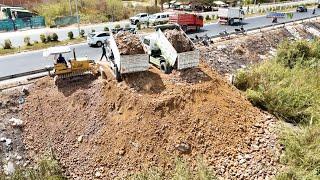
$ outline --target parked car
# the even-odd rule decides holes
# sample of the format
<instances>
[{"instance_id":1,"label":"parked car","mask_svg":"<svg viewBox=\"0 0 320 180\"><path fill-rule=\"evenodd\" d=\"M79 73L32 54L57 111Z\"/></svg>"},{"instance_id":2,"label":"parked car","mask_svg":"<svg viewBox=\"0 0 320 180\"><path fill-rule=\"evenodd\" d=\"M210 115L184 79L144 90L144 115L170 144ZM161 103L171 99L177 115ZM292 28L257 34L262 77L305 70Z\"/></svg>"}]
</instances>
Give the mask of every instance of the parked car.
<instances>
[{"instance_id":1,"label":"parked car","mask_svg":"<svg viewBox=\"0 0 320 180\"><path fill-rule=\"evenodd\" d=\"M149 15L146 13L140 13L132 17L130 17L130 23L133 25L135 25L139 23L146 23L149 19Z\"/></svg>"},{"instance_id":2,"label":"parked car","mask_svg":"<svg viewBox=\"0 0 320 180\"><path fill-rule=\"evenodd\" d=\"M296 12L307 12L307 8L304 6L299 6L298 8L297 6Z\"/></svg>"},{"instance_id":3,"label":"parked car","mask_svg":"<svg viewBox=\"0 0 320 180\"><path fill-rule=\"evenodd\" d=\"M173 14L171 13L157 13L152 15L151 15L149 19L149 23L152 25L155 25L164 24L168 22L169 22L169 18L170 14Z\"/></svg>"},{"instance_id":4,"label":"parked car","mask_svg":"<svg viewBox=\"0 0 320 180\"><path fill-rule=\"evenodd\" d=\"M101 31L103 32L98 32L90 33L87 38L87 42L89 46L94 46L101 47L105 41L109 39L110 38L110 34L109 32Z\"/></svg>"}]
</instances>

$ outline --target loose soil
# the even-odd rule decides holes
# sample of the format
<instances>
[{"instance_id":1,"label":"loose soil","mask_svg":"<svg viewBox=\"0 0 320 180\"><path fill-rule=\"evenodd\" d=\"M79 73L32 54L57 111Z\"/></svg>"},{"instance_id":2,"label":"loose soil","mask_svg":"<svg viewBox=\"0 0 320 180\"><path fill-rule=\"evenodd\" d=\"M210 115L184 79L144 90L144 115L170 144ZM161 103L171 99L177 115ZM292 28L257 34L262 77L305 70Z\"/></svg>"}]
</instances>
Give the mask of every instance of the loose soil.
<instances>
[{"instance_id":1,"label":"loose soil","mask_svg":"<svg viewBox=\"0 0 320 180\"><path fill-rule=\"evenodd\" d=\"M152 167L160 167L168 174L174 167L176 157L182 157L190 164L192 169L196 168L197 158L202 157L219 177L234 179L243 178L272 177L277 171L277 158L279 154L276 142L276 137L270 127L274 120L255 108L236 90L203 63L199 68L176 72L170 75L164 75L158 70L153 68L149 71L126 76L123 82L118 83L109 76L106 80L86 78L79 84L72 86L68 83L56 87L51 78L44 78L38 81L29 89L30 93L20 113L25 123L23 134L23 140L28 153L29 160L33 161L38 156L49 150L54 153L65 170L68 177L75 179L88 179L99 178L106 179L121 178ZM257 172L251 169L259 169Z\"/></svg>"},{"instance_id":2,"label":"loose soil","mask_svg":"<svg viewBox=\"0 0 320 180\"><path fill-rule=\"evenodd\" d=\"M180 53L194 50L193 44L192 43L189 39L185 34L183 31L179 31L175 29L173 30L167 30L163 33L179 54Z\"/></svg>"},{"instance_id":3,"label":"loose soil","mask_svg":"<svg viewBox=\"0 0 320 180\"><path fill-rule=\"evenodd\" d=\"M138 35L130 33L131 32L120 32L115 35L115 40L121 55L129 55L140 54L144 54L145 52L141 41L140 40Z\"/></svg>"}]
</instances>

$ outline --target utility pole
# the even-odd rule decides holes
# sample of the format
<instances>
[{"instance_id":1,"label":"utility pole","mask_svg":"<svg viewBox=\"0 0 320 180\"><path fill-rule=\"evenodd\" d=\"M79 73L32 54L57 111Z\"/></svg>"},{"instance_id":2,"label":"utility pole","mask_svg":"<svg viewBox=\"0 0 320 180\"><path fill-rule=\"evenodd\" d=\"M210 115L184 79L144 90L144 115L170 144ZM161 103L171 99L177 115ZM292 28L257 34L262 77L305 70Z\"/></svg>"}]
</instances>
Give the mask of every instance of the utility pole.
<instances>
[{"instance_id":1,"label":"utility pole","mask_svg":"<svg viewBox=\"0 0 320 180\"><path fill-rule=\"evenodd\" d=\"M79 17L78 4L78 0L75 0L76 6L76 14L78 26L78 31L80 36L80 21Z\"/></svg>"},{"instance_id":2,"label":"utility pole","mask_svg":"<svg viewBox=\"0 0 320 180\"><path fill-rule=\"evenodd\" d=\"M69 0L70 15L72 16L73 15L72 10L71 0Z\"/></svg>"}]
</instances>

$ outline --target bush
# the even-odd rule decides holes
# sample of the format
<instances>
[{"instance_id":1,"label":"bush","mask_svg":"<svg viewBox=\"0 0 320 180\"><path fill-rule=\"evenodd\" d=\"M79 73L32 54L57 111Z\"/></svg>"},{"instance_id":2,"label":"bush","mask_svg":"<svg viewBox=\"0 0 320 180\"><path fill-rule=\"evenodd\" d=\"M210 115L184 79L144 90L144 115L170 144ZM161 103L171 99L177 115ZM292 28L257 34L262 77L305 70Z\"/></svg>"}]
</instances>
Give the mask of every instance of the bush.
<instances>
[{"instance_id":1,"label":"bush","mask_svg":"<svg viewBox=\"0 0 320 180\"><path fill-rule=\"evenodd\" d=\"M205 20L209 21L210 20L211 20L210 16L208 15L206 15Z\"/></svg>"},{"instance_id":2,"label":"bush","mask_svg":"<svg viewBox=\"0 0 320 180\"><path fill-rule=\"evenodd\" d=\"M145 8L145 12L149 14L153 14L158 13L161 11L160 7L156 6L148 6L146 7Z\"/></svg>"},{"instance_id":3,"label":"bush","mask_svg":"<svg viewBox=\"0 0 320 180\"><path fill-rule=\"evenodd\" d=\"M109 27L104 27L104 31L109 31Z\"/></svg>"},{"instance_id":4,"label":"bush","mask_svg":"<svg viewBox=\"0 0 320 180\"><path fill-rule=\"evenodd\" d=\"M52 41L58 41L59 38L57 34L55 33L53 33L52 36Z\"/></svg>"},{"instance_id":5,"label":"bush","mask_svg":"<svg viewBox=\"0 0 320 180\"><path fill-rule=\"evenodd\" d=\"M68 36L71 41L74 37L74 35L72 31L70 31L69 33L68 31Z\"/></svg>"},{"instance_id":6,"label":"bush","mask_svg":"<svg viewBox=\"0 0 320 180\"><path fill-rule=\"evenodd\" d=\"M120 24L116 24L114 27L114 28L119 29L121 27Z\"/></svg>"},{"instance_id":7,"label":"bush","mask_svg":"<svg viewBox=\"0 0 320 180\"><path fill-rule=\"evenodd\" d=\"M31 46L30 37L26 36L25 38L24 36L24 42L26 46Z\"/></svg>"},{"instance_id":8,"label":"bush","mask_svg":"<svg viewBox=\"0 0 320 180\"><path fill-rule=\"evenodd\" d=\"M85 37L85 32L82 28L80 31L80 37L83 38Z\"/></svg>"},{"instance_id":9,"label":"bush","mask_svg":"<svg viewBox=\"0 0 320 180\"><path fill-rule=\"evenodd\" d=\"M42 43L46 43L46 38L45 34L40 34L40 39Z\"/></svg>"},{"instance_id":10,"label":"bush","mask_svg":"<svg viewBox=\"0 0 320 180\"><path fill-rule=\"evenodd\" d=\"M7 38L4 42L3 47L3 49L12 49L12 42L8 39Z\"/></svg>"},{"instance_id":11,"label":"bush","mask_svg":"<svg viewBox=\"0 0 320 180\"><path fill-rule=\"evenodd\" d=\"M52 37L51 34L48 34L46 38L47 42L51 42L52 41Z\"/></svg>"},{"instance_id":12,"label":"bush","mask_svg":"<svg viewBox=\"0 0 320 180\"><path fill-rule=\"evenodd\" d=\"M38 41L34 41L34 44L38 44L39 42Z\"/></svg>"}]
</instances>

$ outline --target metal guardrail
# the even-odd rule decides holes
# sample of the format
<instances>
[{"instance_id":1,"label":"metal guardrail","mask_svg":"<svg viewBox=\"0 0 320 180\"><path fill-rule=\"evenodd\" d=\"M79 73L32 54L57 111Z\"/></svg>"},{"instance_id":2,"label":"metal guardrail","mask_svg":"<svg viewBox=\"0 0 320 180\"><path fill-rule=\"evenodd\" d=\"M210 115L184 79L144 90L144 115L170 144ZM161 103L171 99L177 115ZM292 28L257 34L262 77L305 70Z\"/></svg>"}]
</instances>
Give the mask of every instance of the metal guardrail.
<instances>
[{"instance_id":1,"label":"metal guardrail","mask_svg":"<svg viewBox=\"0 0 320 180\"><path fill-rule=\"evenodd\" d=\"M45 72L52 71L53 69L53 67L46 67L48 68L44 68L37 70L27 72L21 73L16 74L2 77L0 77L0 81L2 81L12 79L21 77L31 75Z\"/></svg>"},{"instance_id":2,"label":"metal guardrail","mask_svg":"<svg viewBox=\"0 0 320 180\"><path fill-rule=\"evenodd\" d=\"M296 23L300 21L301 21L302 24L305 20L310 20L319 18L320 16L320 15L316 15L316 16L304 18L297 20L292 20L287 22L279 23L272 24L259 27L252 28L246 29L245 28L246 32L255 31L253 30L258 30L262 31L260 30L271 27L275 27L281 25L279 26L283 25L283 27L284 27L289 24ZM208 37L212 39L214 38L218 38L222 36L218 34L217 35L211 36ZM230 35L236 34L236 32L229 32L231 33L227 33Z\"/></svg>"}]
</instances>

